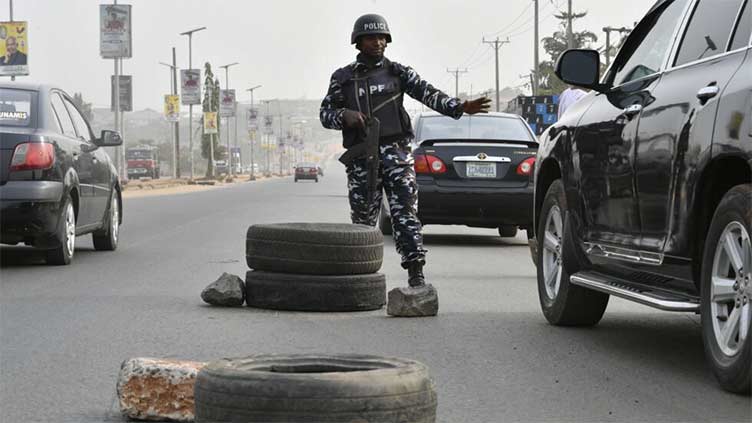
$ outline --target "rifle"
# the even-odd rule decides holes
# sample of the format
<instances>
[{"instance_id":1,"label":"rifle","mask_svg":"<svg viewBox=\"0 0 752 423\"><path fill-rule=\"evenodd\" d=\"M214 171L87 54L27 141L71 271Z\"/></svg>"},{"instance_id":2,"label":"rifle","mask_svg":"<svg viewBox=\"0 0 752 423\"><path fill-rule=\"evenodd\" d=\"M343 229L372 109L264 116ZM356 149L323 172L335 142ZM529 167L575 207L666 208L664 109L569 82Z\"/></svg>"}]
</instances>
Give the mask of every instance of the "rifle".
<instances>
[{"instance_id":1,"label":"rifle","mask_svg":"<svg viewBox=\"0 0 752 423\"><path fill-rule=\"evenodd\" d=\"M380 134L380 122L378 118L372 117L367 119L365 128L359 131L360 135L361 141L346 151L338 160L346 166L358 159L365 158L367 165L367 173L368 205L372 203L377 190L377 183L380 164L379 138Z\"/></svg>"}]
</instances>

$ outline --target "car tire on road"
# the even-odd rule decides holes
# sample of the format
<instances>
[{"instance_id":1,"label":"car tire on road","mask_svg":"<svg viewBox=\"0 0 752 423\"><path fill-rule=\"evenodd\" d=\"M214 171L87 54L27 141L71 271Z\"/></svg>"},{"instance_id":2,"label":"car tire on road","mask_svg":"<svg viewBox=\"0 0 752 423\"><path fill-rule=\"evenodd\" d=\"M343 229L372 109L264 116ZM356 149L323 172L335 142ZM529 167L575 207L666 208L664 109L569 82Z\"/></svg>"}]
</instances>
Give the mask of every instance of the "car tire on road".
<instances>
[{"instance_id":1,"label":"car tire on road","mask_svg":"<svg viewBox=\"0 0 752 423\"><path fill-rule=\"evenodd\" d=\"M512 225L506 225L498 228L498 232L501 237L508 238L512 238L516 237L518 230L516 226Z\"/></svg>"},{"instance_id":2,"label":"car tire on road","mask_svg":"<svg viewBox=\"0 0 752 423\"><path fill-rule=\"evenodd\" d=\"M117 191L113 189L111 196L110 205L108 208L108 215L105 222L106 228L102 230L92 233L92 239L95 250L100 251L113 251L117 249L119 236L120 214L120 209Z\"/></svg>"},{"instance_id":3,"label":"car tire on road","mask_svg":"<svg viewBox=\"0 0 752 423\"><path fill-rule=\"evenodd\" d=\"M434 423L436 418L437 395L427 367L419 362L407 359L356 355L323 356L315 355L257 355L244 358L218 360L208 364L198 372L195 385L195 408L196 422L325 422L336 423L397 422Z\"/></svg>"},{"instance_id":4,"label":"car tire on road","mask_svg":"<svg viewBox=\"0 0 752 423\"><path fill-rule=\"evenodd\" d=\"M701 314L703 343L707 358L715 375L723 389L732 392L749 394L752 390L752 210L749 203L752 196L752 184L744 184L735 187L725 194L714 214L707 234L702 264L701 289Z\"/></svg>"},{"instance_id":5,"label":"car tire on road","mask_svg":"<svg viewBox=\"0 0 752 423\"><path fill-rule=\"evenodd\" d=\"M305 275L256 271L248 271L246 275L245 293L247 305L252 307L281 310L302 311L336 312L378 310L386 304L386 288L385 275L378 273L359 275L341 275L337 276L321 275Z\"/></svg>"},{"instance_id":6,"label":"car tire on road","mask_svg":"<svg viewBox=\"0 0 752 423\"><path fill-rule=\"evenodd\" d=\"M557 179L550 187L545 196L540 216L538 235L537 279L540 304L544 315L551 324L562 326L591 326L597 324L603 316L609 299L609 295L571 284L562 257L567 257L562 251L565 241L564 219L567 208L566 199L562 181Z\"/></svg>"},{"instance_id":7,"label":"car tire on road","mask_svg":"<svg viewBox=\"0 0 752 423\"><path fill-rule=\"evenodd\" d=\"M391 219L389 210L387 206L382 202L381 210L380 211L378 224L380 230L383 235L392 235L393 231Z\"/></svg>"},{"instance_id":8,"label":"car tire on road","mask_svg":"<svg viewBox=\"0 0 752 423\"><path fill-rule=\"evenodd\" d=\"M322 223L282 223L274 224L253 225L247 230L246 257L248 266L252 269L271 272L316 275L350 275L375 273L381 268L383 257L383 235L375 228L365 225Z\"/></svg>"},{"instance_id":9,"label":"car tire on road","mask_svg":"<svg viewBox=\"0 0 752 423\"><path fill-rule=\"evenodd\" d=\"M76 217L72 199L68 193L61 208L61 213L58 220L58 237L61 241L60 245L56 248L46 251L46 263L52 265L67 265L71 263L75 249Z\"/></svg>"}]
</instances>

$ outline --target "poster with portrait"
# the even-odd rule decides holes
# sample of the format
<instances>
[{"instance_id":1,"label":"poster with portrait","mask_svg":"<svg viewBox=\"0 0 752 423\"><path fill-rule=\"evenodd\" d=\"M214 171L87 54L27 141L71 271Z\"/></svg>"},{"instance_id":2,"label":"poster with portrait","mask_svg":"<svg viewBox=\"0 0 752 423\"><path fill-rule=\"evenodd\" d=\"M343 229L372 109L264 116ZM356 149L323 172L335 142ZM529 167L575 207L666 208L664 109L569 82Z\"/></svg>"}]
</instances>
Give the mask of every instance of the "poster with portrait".
<instances>
[{"instance_id":1,"label":"poster with portrait","mask_svg":"<svg viewBox=\"0 0 752 423\"><path fill-rule=\"evenodd\" d=\"M29 75L28 55L29 53L28 42L28 26L26 21L15 21L13 22L0 22L0 76L10 76Z\"/></svg>"},{"instance_id":2,"label":"poster with portrait","mask_svg":"<svg viewBox=\"0 0 752 423\"><path fill-rule=\"evenodd\" d=\"M256 130L258 127L258 109L252 108L251 108L247 110L247 126L249 130L251 129Z\"/></svg>"},{"instance_id":3,"label":"poster with portrait","mask_svg":"<svg viewBox=\"0 0 752 423\"><path fill-rule=\"evenodd\" d=\"M203 112L203 133L207 135L212 134L218 134L218 121L217 123L218 116L217 112Z\"/></svg>"},{"instance_id":4,"label":"poster with portrait","mask_svg":"<svg viewBox=\"0 0 752 423\"><path fill-rule=\"evenodd\" d=\"M231 117L235 116L235 92L234 88L229 90L220 90L220 117Z\"/></svg>"},{"instance_id":5,"label":"poster with portrait","mask_svg":"<svg viewBox=\"0 0 752 423\"><path fill-rule=\"evenodd\" d=\"M131 14L131 5L111 5L100 5L100 54L102 58L132 58Z\"/></svg>"},{"instance_id":6,"label":"poster with portrait","mask_svg":"<svg viewBox=\"0 0 752 423\"><path fill-rule=\"evenodd\" d=\"M165 120L172 122L179 122L180 103L179 96L175 95L164 95L164 112Z\"/></svg>"},{"instance_id":7,"label":"poster with portrait","mask_svg":"<svg viewBox=\"0 0 752 423\"><path fill-rule=\"evenodd\" d=\"M201 73L200 69L185 69L180 71L181 75L181 97L183 105L194 105L201 104Z\"/></svg>"}]
</instances>

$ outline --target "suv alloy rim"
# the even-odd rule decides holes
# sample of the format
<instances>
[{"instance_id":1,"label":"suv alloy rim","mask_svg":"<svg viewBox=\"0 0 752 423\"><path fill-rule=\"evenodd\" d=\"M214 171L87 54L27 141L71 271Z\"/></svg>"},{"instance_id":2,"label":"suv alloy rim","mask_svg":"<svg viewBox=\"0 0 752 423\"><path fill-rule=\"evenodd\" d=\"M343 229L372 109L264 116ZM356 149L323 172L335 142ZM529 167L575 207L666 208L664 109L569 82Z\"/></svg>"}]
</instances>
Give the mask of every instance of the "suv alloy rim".
<instances>
[{"instance_id":1,"label":"suv alloy rim","mask_svg":"<svg viewBox=\"0 0 752 423\"><path fill-rule=\"evenodd\" d=\"M76 238L75 230L75 215L74 210L72 204L68 203L65 215L65 228L67 248L67 252L70 257L73 257L75 245L75 236Z\"/></svg>"},{"instance_id":2,"label":"suv alloy rim","mask_svg":"<svg viewBox=\"0 0 752 423\"><path fill-rule=\"evenodd\" d=\"M111 207L111 230L112 238L116 243L118 239L119 231L119 211L117 198L113 192L113 197Z\"/></svg>"},{"instance_id":3,"label":"suv alloy rim","mask_svg":"<svg viewBox=\"0 0 752 423\"><path fill-rule=\"evenodd\" d=\"M752 245L749 234L743 225L735 221L728 224L724 230L716 245L711 277L710 302L710 311L715 339L721 351L728 356L732 356L738 353L744 344L745 339L749 334L752 321L752 266Z\"/></svg>"},{"instance_id":4,"label":"suv alloy rim","mask_svg":"<svg viewBox=\"0 0 752 423\"><path fill-rule=\"evenodd\" d=\"M544 280L544 284L548 298L552 300L556 298L559 290L562 275L561 248L562 221L560 208L555 205L549 210L544 231L543 249L542 253L543 257L542 261Z\"/></svg>"}]
</instances>

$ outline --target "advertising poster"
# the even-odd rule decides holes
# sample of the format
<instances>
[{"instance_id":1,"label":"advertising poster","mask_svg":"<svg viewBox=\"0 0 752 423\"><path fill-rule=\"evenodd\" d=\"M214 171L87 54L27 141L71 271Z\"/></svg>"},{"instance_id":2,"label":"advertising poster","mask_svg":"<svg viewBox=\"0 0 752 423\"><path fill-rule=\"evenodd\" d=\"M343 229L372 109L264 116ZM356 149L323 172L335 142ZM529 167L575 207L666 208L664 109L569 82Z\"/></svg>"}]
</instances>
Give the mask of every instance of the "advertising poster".
<instances>
[{"instance_id":1,"label":"advertising poster","mask_svg":"<svg viewBox=\"0 0 752 423\"><path fill-rule=\"evenodd\" d=\"M211 134L217 134L218 130L217 119L218 119L217 112L204 112L203 117L204 128L203 129L203 133L208 135Z\"/></svg>"},{"instance_id":2,"label":"advertising poster","mask_svg":"<svg viewBox=\"0 0 752 423\"><path fill-rule=\"evenodd\" d=\"M10 76L29 75L28 56L29 52L28 43L28 26L26 21L15 21L13 22L0 22L0 76Z\"/></svg>"},{"instance_id":3,"label":"advertising poster","mask_svg":"<svg viewBox=\"0 0 752 423\"><path fill-rule=\"evenodd\" d=\"M253 130L255 131L258 127L258 109L252 108L253 109L248 109L247 114L247 126L249 130Z\"/></svg>"},{"instance_id":4,"label":"advertising poster","mask_svg":"<svg viewBox=\"0 0 752 423\"><path fill-rule=\"evenodd\" d=\"M182 104L187 105L192 105L201 104L201 74L200 69L186 69L180 71L181 75L181 92Z\"/></svg>"},{"instance_id":5,"label":"advertising poster","mask_svg":"<svg viewBox=\"0 0 752 423\"><path fill-rule=\"evenodd\" d=\"M119 75L120 84L119 88L120 100L120 111L133 111L132 103L133 105L132 88L132 76L128 75ZM111 75L111 111L115 111L115 77Z\"/></svg>"},{"instance_id":6,"label":"advertising poster","mask_svg":"<svg viewBox=\"0 0 752 423\"><path fill-rule=\"evenodd\" d=\"M170 122L179 122L180 103L179 96L175 95L164 95L164 115L166 120Z\"/></svg>"},{"instance_id":7,"label":"advertising poster","mask_svg":"<svg viewBox=\"0 0 752 423\"><path fill-rule=\"evenodd\" d=\"M235 89L229 90L220 90L220 117L231 117L235 116Z\"/></svg>"},{"instance_id":8,"label":"advertising poster","mask_svg":"<svg viewBox=\"0 0 752 423\"><path fill-rule=\"evenodd\" d=\"M100 54L102 58L130 58L132 54L131 15L131 5L114 5L100 5Z\"/></svg>"}]
</instances>

